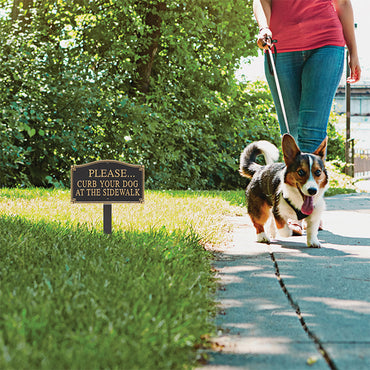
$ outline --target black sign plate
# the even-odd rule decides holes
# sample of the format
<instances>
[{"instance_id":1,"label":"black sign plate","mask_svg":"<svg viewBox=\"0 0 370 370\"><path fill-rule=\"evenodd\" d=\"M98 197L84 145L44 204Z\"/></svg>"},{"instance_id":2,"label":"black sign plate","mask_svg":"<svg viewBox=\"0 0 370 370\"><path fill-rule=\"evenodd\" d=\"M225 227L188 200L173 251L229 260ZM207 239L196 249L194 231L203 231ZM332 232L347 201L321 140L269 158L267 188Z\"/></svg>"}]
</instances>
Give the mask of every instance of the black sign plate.
<instances>
[{"instance_id":1,"label":"black sign plate","mask_svg":"<svg viewBox=\"0 0 370 370\"><path fill-rule=\"evenodd\" d=\"M117 203L121 202L132 203L144 203L144 166L128 164L123 162L111 160L103 160L81 165L76 165L71 167L71 199L72 203L78 202L89 203Z\"/></svg>"}]
</instances>

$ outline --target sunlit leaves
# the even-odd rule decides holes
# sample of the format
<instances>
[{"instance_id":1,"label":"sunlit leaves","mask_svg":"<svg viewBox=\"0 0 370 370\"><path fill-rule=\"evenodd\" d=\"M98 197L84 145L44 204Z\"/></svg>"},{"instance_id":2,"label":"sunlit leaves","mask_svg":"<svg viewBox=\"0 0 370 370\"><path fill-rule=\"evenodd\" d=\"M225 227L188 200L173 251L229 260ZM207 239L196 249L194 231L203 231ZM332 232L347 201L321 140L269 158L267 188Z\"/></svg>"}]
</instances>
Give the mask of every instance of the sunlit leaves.
<instances>
[{"instance_id":1,"label":"sunlit leaves","mask_svg":"<svg viewBox=\"0 0 370 370\"><path fill-rule=\"evenodd\" d=\"M271 112L270 100L257 103L257 109L251 109L253 99L247 95L245 100L234 79L234 69L240 57L254 54L256 25L252 18L251 1L229 0L138 1L134 0L80 0L76 1L44 0L34 2L29 14L31 18L26 22L10 17L11 2L0 1L8 10L0 20L0 41L4 46L0 52L0 139L5 150L0 155L1 185L52 184L51 178L68 186L70 165L97 159L115 158L147 165L147 184L153 187L216 187L222 184L233 187L234 181L227 180L234 177L235 153L240 150L236 132L245 132L245 122L252 116L252 122L262 119L262 126Z\"/></svg>"}]
</instances>

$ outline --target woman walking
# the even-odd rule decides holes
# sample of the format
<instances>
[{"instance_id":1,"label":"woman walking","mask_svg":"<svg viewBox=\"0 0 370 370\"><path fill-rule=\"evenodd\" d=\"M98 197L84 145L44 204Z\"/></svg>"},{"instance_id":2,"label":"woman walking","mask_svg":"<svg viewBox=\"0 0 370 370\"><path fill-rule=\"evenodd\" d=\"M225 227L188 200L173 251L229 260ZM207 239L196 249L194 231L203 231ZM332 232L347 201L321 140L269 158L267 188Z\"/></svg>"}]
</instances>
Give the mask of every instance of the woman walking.
<instances>
[{"instance_id":1,"label":"woman walking","mask_svg":"<svg viewBox=\"0 0 370 370\"><path fill-rule=\"evenodd\" d=\"M349 52L349 64L351 72L348 82L353 83L360 79L361 73L355 37L353 12L350 0L254 0L254 13L260 29L257 42L258 46L265 49L272 46L272 40L277 39L275 59L276 68L282 92L290 132L295 139L301 150L305 152L314 152L327 135L327 125L334 96L342 75L344 62L344 48L346 44ZM286 129L281 106L276 87L274 77L270 72L268 64L268 55L265 55L265 73L274 101L282 134L286 133Z\"/></svg>"},{"instance_id":2,"label":"woman walking","mask_svg":"<svg viewBox=\"0 0 370 370\"><path fill-rule=\"evenodd\" d=\"M350 76L347 81L351 83L359 81L361 73L355 37L353 9L350 0L254 0L253 5L254 13L260 29L257 42L258 46L263 49L272 48L275 54L274 58L290 133L295 139L302 152L314 152L327 135L327 126L334 97L343 72L345 48L347 44L349 55ZM270 70L267 52L265 55L265 72L277 112L281 134L287 133L287 129L274 77ZM294 235L302 235L302 223L290 220L289 223ZM272 44L273 39L277 39L276 48Z\"/></svg>"}]
</instances>

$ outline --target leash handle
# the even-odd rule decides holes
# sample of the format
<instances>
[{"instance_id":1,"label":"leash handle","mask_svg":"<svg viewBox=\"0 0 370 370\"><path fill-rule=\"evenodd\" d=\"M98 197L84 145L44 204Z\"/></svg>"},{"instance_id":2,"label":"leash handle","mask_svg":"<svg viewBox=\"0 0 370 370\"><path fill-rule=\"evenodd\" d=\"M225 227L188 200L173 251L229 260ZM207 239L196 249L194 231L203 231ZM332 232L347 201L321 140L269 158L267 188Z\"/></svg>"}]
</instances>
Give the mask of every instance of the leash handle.
<instances>
[{"instance_id":1,"label":"leash handle","mask_svg":"<svg viewBox=\"0 0 370 370\"><path fill-rule=\"evenodd\" d=\"M274 48L275 52L276 50L276 46L272 44L278 43L276 39L272 39L270 36L266 36L264 39L263 43L262 41L262 46L264 47L269 44L267 42L270 38L271 42L270 41L271 45L272 46L268 46L268 48Z\"/></svg>"},{"instance_id":2,"label":"leash handle","mask_svg":"<svg viewBox=\"0 0 370 370\"><path fill-rule=\"evenodd\" d=\"M269 61L269 65L272 69L272 73L274 77L280 103L284 119L284 121L288 135L290 132L287 117L283 99L279 81L277 73L273 54L271 49L274 48L275 53L276 55L276 48L273 44L277 42L277 40L271 40L272 42L270 43L274 46L268 47Z\"/></svg>"}]
</instances>

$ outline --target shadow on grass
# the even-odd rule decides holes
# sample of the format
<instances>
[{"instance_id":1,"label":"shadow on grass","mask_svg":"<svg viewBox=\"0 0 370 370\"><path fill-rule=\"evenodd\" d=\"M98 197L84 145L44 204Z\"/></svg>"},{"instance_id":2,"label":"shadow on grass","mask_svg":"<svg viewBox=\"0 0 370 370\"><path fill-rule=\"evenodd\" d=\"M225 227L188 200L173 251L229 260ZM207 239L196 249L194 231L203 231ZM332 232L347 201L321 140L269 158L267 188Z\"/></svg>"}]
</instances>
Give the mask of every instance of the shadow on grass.
<instances>
[{"instance_id":1,"label":"shadow on grass","mask_svg":"<svg viewBox=\"0 0 370 370\"><path fill-rule=\"evenodd\" d=\"M120 368L122 364L131 369L154 368L177 368L194 363L198 356L194 348L202 341L200 336L212 331L212 303L210 293L214 288L214 280L210 265L210 254L202 248L196 235L192 234L184 236L179 232L167 233L165 229L142 232L138 231L118 232L108 235L91 230L84 226L66 226L53 222L34 222L18 217L0 217L0 272L1 276L0 317L0 344L5 350L0 352L0 368Z\"/></svg>"}]
</instances>

